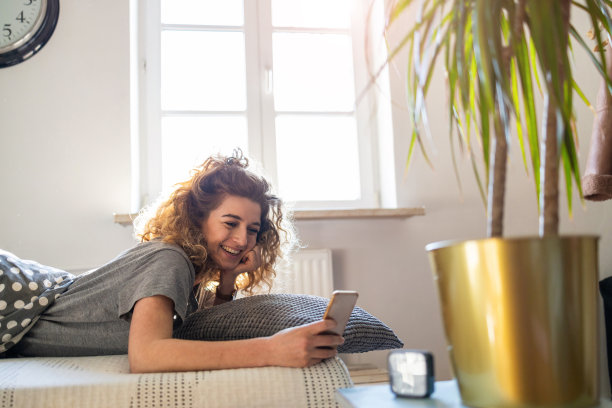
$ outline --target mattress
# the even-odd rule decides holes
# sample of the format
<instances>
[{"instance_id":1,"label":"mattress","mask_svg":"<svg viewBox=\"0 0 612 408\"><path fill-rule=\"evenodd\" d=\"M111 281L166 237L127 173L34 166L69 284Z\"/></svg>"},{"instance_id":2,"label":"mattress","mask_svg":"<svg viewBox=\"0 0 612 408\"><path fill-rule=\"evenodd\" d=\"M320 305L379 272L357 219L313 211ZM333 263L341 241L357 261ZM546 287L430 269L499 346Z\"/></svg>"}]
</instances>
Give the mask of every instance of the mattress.
<instances>
[{"instance_id":1,"label":"mattress","mask_svg":"<svg viewBox=\"0 0 612 408\"><path fill-rule=\"evenodd\" d=\"M50 358L0 359L0 408L27 407L84 407L128 407L132 408L165 407L335 407L334 390L353 386L347 368L339 358L329 359L309 368L268 367L170 373L129 374L127 355L109 356Z\"/></svg>"}]
</instances>

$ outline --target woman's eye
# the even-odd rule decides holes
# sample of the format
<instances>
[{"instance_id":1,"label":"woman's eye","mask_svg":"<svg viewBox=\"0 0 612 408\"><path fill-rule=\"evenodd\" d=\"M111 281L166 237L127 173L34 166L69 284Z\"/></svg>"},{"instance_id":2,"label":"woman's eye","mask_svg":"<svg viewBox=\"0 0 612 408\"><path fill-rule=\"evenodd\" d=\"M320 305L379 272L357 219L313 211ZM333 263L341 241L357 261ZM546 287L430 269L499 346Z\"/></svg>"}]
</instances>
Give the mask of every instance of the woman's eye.
<instances>
[{"instance_id":1,"label":"woman's eye","mask_svg":"<svg viewBox=\"0 0 612 408\"><path fill-rule=\"evenodd\" d=\"M248 231L253 234L258 234L259 232L259 230L257 229L249 229Z\"/></svg>"},{"instance_id":2,"label":"woman's eye","mask_svg":"<svg viewBox=\"0 0 612 408\"><path fill-rule=\"evenodd\" d=\"M234 227L238 224L234 222L226 222L225 224L230 227Z\"/></svg>"}]
</instances>

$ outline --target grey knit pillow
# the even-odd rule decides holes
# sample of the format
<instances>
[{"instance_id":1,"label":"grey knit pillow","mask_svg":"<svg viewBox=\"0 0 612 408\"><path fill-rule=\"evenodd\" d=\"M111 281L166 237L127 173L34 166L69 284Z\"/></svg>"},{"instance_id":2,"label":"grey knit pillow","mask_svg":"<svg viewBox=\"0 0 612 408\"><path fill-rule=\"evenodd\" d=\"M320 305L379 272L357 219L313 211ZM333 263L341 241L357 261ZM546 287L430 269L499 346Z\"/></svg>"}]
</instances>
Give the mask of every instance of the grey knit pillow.
<instances>
[{"instance_id":1,"label":"grey knit pillow","mask_svg":"<svg viewBox=\"0 0 612 408\"><path fill-rule=\"evenodd\" d=\"M281 330L320 320L323 315L329 300L319 296L289 294L268 294L242 298L207 309L201 310L188 315L183 325L173 332L175 338L215 341L244 339L269 336ZM352 313L343 335L345 342L337 348L339 353L358 353L376 350L400 348L404 345L391 329L378 319L360 307L355 307Z\"/></svg>"}]
</instances>

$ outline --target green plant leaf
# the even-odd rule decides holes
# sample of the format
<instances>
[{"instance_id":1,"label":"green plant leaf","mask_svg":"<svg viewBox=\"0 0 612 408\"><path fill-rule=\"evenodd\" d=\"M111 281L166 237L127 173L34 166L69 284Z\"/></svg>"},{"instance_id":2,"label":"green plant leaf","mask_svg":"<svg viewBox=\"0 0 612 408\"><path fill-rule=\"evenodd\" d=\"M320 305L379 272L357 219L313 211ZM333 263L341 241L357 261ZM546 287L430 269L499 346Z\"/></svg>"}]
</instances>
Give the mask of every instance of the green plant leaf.
<instances>
[{"instance_id":1,"label":"green plant leaf","mask_svg":"<svg viewBox=\"0 0 612 408\"><path fill-rule=\"evenodd\" d=\"M404 47L408 47L409 63L407 82L412 121L414 125L409 158L418 144L426 156L421 135L423 131L430 139L426 101L439 55L443 55L449 94L448 118L450 125L448 137L456 177L459 173L456 155L467 151L480 193L483 198L490 178L492 137L503 137L512 142L510 129L515 127L524 166L528 174L531 166L539 209L543 207L540 201L542 176L540 167L541 139L546 136L539 131L541 124L535 104L537 90L542 94L548 94L556 110L557 132L555 136L559 149L558 164L563 166L567 194L568 208L572 210L572 189L575 184L582 200L582 195L576 145L577 141L573 101L574 91L591 110L591 105L573 76L570 58L573 53L569 39L570 35L586 51L589 59L606 82L608 88L612 93L612 79L607 78L603 47L612 32L612 19L608 10L612 4L612 0L574 0L570 5L577 10L587 13L593 25L594 42L598 51L593 52L574 27L568 25L567 0L421 0L415 23L406 29L406 34L389 54L389 61ZM391 11L389 22L400 21L399 16L413 10L414 1L403 0Z\"/></svg>"}]
</instances>

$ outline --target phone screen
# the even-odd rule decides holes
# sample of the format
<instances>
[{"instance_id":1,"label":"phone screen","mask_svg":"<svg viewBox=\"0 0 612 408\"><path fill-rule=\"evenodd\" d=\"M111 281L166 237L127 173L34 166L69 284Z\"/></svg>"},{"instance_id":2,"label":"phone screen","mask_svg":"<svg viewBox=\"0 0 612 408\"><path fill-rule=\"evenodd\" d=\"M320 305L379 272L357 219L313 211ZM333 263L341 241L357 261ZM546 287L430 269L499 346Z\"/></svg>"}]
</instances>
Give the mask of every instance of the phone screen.
<instances>
[{"instance_id":1,"label":"phone screen","mask_svg":"<svg viewBox=\"0 0 612 408\"><path fill-rule=\"evenodd\" d=\"M335 334L342 335L347 324L358 297L358 293L355 291L334 291L331 300L328 305L323 318L328 319L330 318L337 322L337 327L329 331Z\"/></svg>"}]
</instances>

